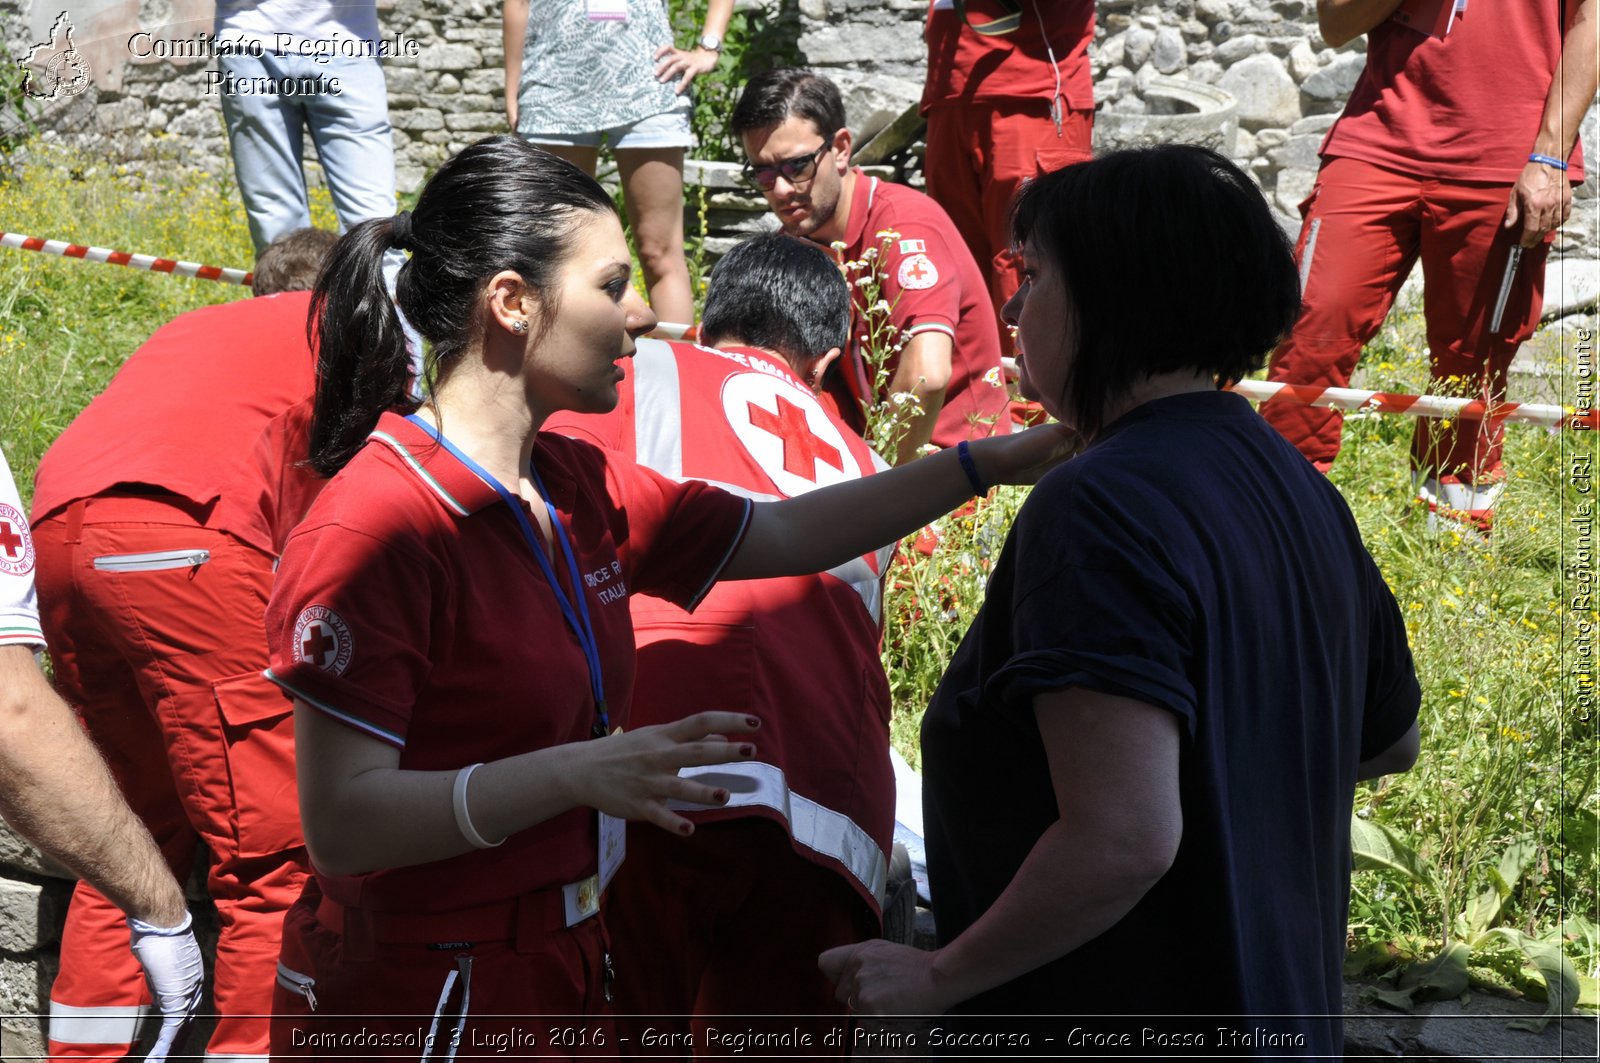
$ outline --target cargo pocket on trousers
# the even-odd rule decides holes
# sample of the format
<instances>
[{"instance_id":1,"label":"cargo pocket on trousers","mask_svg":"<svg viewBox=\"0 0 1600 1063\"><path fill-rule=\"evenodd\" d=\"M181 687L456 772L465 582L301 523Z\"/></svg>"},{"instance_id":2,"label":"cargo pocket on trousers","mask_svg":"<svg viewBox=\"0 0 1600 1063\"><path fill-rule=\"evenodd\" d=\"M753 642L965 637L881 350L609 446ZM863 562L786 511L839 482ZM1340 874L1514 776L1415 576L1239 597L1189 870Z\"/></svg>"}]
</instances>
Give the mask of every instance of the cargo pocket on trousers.
<instances>
[{"instance_id":1,"label":"cargo pocket on trousers","mask_svg":"<svg viewBox=\"0 0 1600 1063\"><path fill-rule=\"evenodd\" d=\"M292 701L256 671L212 681L213 690L222 722L233 807L233 819L240 856L264 856L303 845L298 803L294 759Z\"/></svg>"}]
</instances>

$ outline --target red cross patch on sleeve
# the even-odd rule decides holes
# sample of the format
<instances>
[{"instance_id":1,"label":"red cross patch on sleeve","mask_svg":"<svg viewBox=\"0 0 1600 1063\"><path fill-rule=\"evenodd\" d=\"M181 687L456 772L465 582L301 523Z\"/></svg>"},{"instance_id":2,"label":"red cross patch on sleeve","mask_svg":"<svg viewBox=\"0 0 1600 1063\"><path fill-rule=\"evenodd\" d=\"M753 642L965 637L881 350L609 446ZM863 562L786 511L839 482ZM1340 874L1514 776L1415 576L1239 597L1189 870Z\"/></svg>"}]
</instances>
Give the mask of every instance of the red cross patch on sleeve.
<instances>
[{"instance_id":1,"label":"red cross patch on sleeve","mask_svg":"<svg viewBox=\"0 0 1600 1063\"><path fill-rule=\"evenodd\" d=\"M293 650L296 658L336 675L343 674L353 657L353 641L348 624L334 611L323 605L313 605L302 610L295 622Z\"/></svg>"},{"instance_id":2,"label":"red cross patch on sleeve","mask_svg":"<svg viewBox=\"0 0 1600 1063\"><path fill-rule=\"evenodd\" d=\"M15 576L21 576L31 572L34 566L35 552L26 518L17 508L0 502L0 571Z\"/></svg>"},{"instance_id":3,"label":"red cross patch on sleeve","mask_svg":"<svg viewBox=\"0 0 1600 1063\"><path fill-rule=\"evenodd\" d=\"M899 264L897 278L901 287L905 289L929 289L939 281L939 274L931 259L924 253L917 253L904 258Z\"/></svg>"}]
</instances>

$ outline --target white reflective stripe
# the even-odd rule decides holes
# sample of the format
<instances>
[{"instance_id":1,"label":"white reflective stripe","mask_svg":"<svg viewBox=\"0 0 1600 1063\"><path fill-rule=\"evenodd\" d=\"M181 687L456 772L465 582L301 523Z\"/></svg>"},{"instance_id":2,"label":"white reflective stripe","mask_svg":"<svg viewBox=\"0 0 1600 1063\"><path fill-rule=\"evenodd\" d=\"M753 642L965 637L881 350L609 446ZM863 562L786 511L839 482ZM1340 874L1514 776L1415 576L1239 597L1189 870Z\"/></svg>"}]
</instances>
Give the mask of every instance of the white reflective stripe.
<instances>
[{"instance_id":1,"label":"white reflective stripe","mask_svg":"<svg viewBox=\"0 0 1600 1063\"><path fill-rule=\"evenodd\" d=\"M875 624L882 624L882 594L881 577L864 558L859 557L828 570L826 574L830 575L850 586L860 598Z\"/></svg>"},{"instance_id":2,"label":"white reflective stripe","mask_svg":"<svg viewBox=\"0 0 1600 1063\"><path fill-rule=\"evenodd\" d=\"M841 863L882 905L885 895L888 862L887 856L861 827L847 816L790 790L781 768L764 762L734 762L725 764L680 769L679 777L718 776L715 784L731 792L726 805L713 806L670 800L669 807L675 810L701 810L716 807L738 807L761 806L777 810L787 821L794 841Z\"/></svg>"},{"instance_id":3,"label":"white reflective stripe","mask_svg":"<svg viewBox=\"0 0 1600 1063\"><path fill-rule=\"evenodd\" d=\"M97 570L122 571L154 571L181 568L196 567L210 561L210 550L196 548L127 554L105 555L94 558L93 567Z\"/></svg>"},{"instance_id":4,"label":"white reflective stripe","mask_svg":"<svg viewBox=\"0 0 1600 1063\"><path fill-rule=\"evenodd\" d=\"M63 1044L130 1045L135 1041L139 1024L147 1013L147 1008L139 1005L128 1006L77 1007L61 1003L51 999L47 1038Z\"/></svg>"},{"instance_id":5,"label":"white reflective stripe","mask_svg":"<svg viewBox=\"0 0 1600 1063\"><path fill-rule=\"evenodd\" d=\"M1312 221L1302 256L1299 279L1303 299L1308 281L1322 219L1318 218Z\"/></svg>"},{"instance_id":6,"label":"white reflective stripe","mask_svg":"<svg viewBox=\"0 0 1600 1063\"><path fill-rule=\"evenodd\" d=\"M672 479L683 480L682 444L680 428L682 415L680 382L676 360L670 346L663 341L643 339L637 341L633 365L635 404L635 461Z\"/></svg>"}]
</instances>

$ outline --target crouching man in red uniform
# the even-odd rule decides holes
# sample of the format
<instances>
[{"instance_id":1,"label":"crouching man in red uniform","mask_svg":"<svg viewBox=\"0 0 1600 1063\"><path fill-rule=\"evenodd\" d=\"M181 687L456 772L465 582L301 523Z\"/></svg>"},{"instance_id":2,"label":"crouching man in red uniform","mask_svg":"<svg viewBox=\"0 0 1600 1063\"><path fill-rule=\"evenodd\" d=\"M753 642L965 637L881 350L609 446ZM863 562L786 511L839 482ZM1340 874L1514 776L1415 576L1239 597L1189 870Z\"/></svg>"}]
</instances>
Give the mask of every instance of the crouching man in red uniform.
<instances>
[{"instance_id":1,"label":"crouching man in red uniform","mask_svg":"<svg viewBox=\"0 0 1600 1063\"><path fill-rule=\"evenodd\" d=\"M724 808L684 810L698 827L690 838L675 838L646 824L628 828L628 855L608 895L608 919L618 971L618 1016L663 1016L637 1022L618 1017L618 1032L635 1045L645 1028L695 1035L693 1045L707 1050L706 1020L687 1016L803 1014L777 1028L809 1033L810 1042L775 1045L805 1055L840 1054L822 1041L842 1010L815 961L822 947L877 937L893 823L894 785L888 750L890 696L878 653L883 573L892 547L822 574L718 584L693 614L642 594L630 598L639 656L631 726L666 723L708 708L748 711L763 719L759 760L692 770L733 794ZM857 434L820 405L811 391L847 340L849 289L825 251L778 233L744 242L721 260L714 273L700 333L708 346L640 340L612 414L557 414L546 427L616 450L672 478L702 480L761 502L874 473L884 465Z\"/></svg>"},{"instance_id":2,"label":"crouching man in red uniform","mask_svg":"<svg viewBox=\"0 0 1600 1063\"><path fill-rule=\"evenodd\" d=\"M922 407L899 444L896 465L914 458L929 441L940 448L1008 431L1007 393L1001 367L998 322L983 273L953 221L936 202L915 190L871 177L851 166L852 138L837 87L827 79L799 68L760 73L748 83L732 115L731 129L740 137L747 157L746 178L763 193L785 232L842 250L856 288L850 342L837 369L823 378L824 396L857 431L865 427L860 406L897 393L915 395ZM884 367L890 378L880 394L865 354L873 322L885 320L895 328L888 342L904 345L889 353ZM865 279L874 270L879 277L879 310L867 304Z\"/></svg>"},{"instance_id":3,"label":"crouching man in red uniform","mask_svg":"<svg viewBox=\"0 0 1600 1063\"><path fill-rule=\"evenodd\" d=\"M303 457L314 367L306 330L311 285L335 235L303 228L274 241L257 260L253 298L192 311L167 324L134 353L109 385L48 450L38 468L34 504L41 614L60 689L104 754L127 802L148 827L176 876L186 881L201 843L213 855L207 883L221 922L212 994L219 1017L206 1057L264 1058L283 913L299 894L307 869L297 805L290 706L261 674L266 665L264 613L277 549L321 482L293 465ZM81 881L74 894L61 944L61 970L51 990L50 1053L59 1057L126 1055L149 996L121 913L98 889Z\"/></svg>"}]
</instances>

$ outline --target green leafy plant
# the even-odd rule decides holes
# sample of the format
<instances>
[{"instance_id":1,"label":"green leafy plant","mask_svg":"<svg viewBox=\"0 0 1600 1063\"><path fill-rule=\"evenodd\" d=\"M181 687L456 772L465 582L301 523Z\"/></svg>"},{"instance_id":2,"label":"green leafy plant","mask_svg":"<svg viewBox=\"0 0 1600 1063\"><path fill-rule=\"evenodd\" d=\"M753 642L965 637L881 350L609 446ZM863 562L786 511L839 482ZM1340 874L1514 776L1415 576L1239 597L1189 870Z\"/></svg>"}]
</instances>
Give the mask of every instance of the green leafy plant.
<instances>
[{"instance_id":1,"label":"green leafy plant","mask_svg":"<svg viewBox=\"0 0 1600 1063\"><path fill-rule=\"evenodd\" d=\"M1537 938L1503 922L1511 897L1532 866L1538 847L1529 835L1511 841L1496 864L1485 869L1488 885L1450 919L1444 946L1432 959L1396 970L1393 988L1372 987L1368 998L1406 1012L1420 1000L1458 998L1470 987L1469 966L1476 953L1503 944L1519 950L1540 976L1546 992L1547 1008L1543 1016L1512 1020L1511 1027L1541 1031L1551 1018L1570 1013L1579 999L1580 978L1563 951L1559 932ZM1439 893L1436 867L1383 824L1352 817L1352 846L1355 869L1391 871Z\"/></svg>"},{"instance_id":2,"label":"green leafy plant","mask_svg":"<svg viewBox=\"0 0 1600 1063\"><path fill-rule=\"evenodd\" d=\"M23 90L29 73L11 55L4 41L0 39L0 177L12 172L11 155L39 131L34 115L34 104Z\"/></svg>"},{"instance_id":3,"label":"green leafy plant","mask_svg":"<svg viewBox=\"0 0 1600 1063\"><path fill-rule=\"evenodd\" d=\"M728 162L743 161L742 149L728 129L728 119L746 80L761 71L799 64L803 61L798 48L799 24L797 13L780 9L774 14L763 8L735 10L723 39L720 57L714 70L694 81L691 128L699 144L693 154L700 159ZM680 47L691 48L702 32L707 0L671 0L669 7L673 37Z\"/></svg>"}]
</instances>

